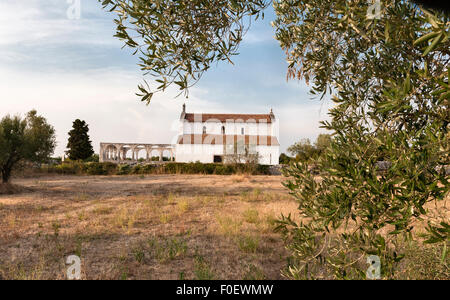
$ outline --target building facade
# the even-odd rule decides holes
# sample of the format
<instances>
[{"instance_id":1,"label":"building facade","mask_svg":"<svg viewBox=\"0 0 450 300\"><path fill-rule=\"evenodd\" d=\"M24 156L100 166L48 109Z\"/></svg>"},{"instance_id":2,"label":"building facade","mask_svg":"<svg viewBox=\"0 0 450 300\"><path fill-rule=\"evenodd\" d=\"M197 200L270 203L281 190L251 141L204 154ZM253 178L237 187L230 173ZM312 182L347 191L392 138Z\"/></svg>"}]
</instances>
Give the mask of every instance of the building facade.
<instances>
[{"instance_id":1,"label":"building facade","mask_svg":"<svg viewBox=\"0 0 450 300\"><path fill-rule=\"evenodd\" d=\"M185 104L180 117L180 122L178 138L175 148L176 162L190 162L215 163L239 162L243 163L252 161L267 165L279 165L279 143L278 139L279 123L272 110L269 114L213 114L187 113Z\"/></svg>"}]
</instances>

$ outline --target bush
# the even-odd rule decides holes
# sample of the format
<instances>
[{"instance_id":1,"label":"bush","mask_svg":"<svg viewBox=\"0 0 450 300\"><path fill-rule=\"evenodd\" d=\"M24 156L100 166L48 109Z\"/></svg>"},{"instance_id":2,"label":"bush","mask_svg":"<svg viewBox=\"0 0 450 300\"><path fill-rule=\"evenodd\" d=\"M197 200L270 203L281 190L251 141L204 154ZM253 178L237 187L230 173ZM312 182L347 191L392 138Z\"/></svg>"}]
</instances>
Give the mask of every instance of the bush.
<instances>
[{"instance_id":1,"label":"bush","mask_svg":"<svg viewBox=\"0 0 450 300\"><path fill-rule=\"evenodd\" d=\"M82 171L83 167L81 163L75 162L69 161L71 162L63 162L62 164L55 166L56 172L56 173L63 174L71 174L69 175L80 174Z\"/></svg>"},{"instance_id":2,"label":"bush","mask_svg":"<svg viewBox=\"0 0 450 300\"><path fill-rule=\"evenodd\" d=\"M141 167L141 174L149 174L156 173L158 166L154 165L145 165Z\"/></svg>"},{"instance_id":3,"label":"bush","mask_svg":"<svg viewBox=\"0 0 450 300\"><path fill-rule=\"evenodd\" d=\"M84 165L83 172L89 175L110 175L115 173L117 168L116 164L110 163L101 163L91 162L93 163L88 163Z\"/></svg>"},{"instance_id":4,"label":"bush","mask_svg":"<svg viewBox=\"0 0 450 300\"><path fill-rule=\"evenodd\" d=\"M102 163L96 162L92 162L72 161L68 160L58 165L41 167L41 171L47 173L53 173L71 175L125 175L164 174L189 174L222 175L243 174L241 173L256 175L270 175L270 166L262 165L236 164L222 164L210 163L204 164L199 162L191 163L178 163L172 162L162 165L146 165L138 164L133 166L126 164L119 165L109 162Z\"/></svg>"},{"instance_id":5,"label":"bush","mask_svg":"<svg viewBox=\"0 0 450 300\"><path fill-rule=\"evenodd\" d=\"M234 173L234 168L230 165L218 165L215 170L215 174L218 175L229 175Z\"/></svg>"},{"instance_id":6,"label":"bush","mask_svg":"<svg viewBox=\"0 0 450 300\"><path fill-rule=\"evenodd\" d=\"M84 165L83 171L89 175L106 175L102 165L98 163L90 163Z\"/></svg>"},{"instance_id":7,"label":"bush","mask_svg":"<svg viewBox=\"0 0 450 300\"><path fill-rule=\"evenodd\" d=\"M257 169L256 173L262 175L271 175L270 166L268 165L257 165Z\"/></svg>"},{"instance_id":8,"label":"bush","mask_svg":"<svg viewBox=\"0 0 450 300\"><path fill-rule=\"evenodd\" d=\"M132 168L131 173L132 174L142 174L142 166L140 165L136 165Z\"/></svg>"},{"instance_id":9,"label":"bush","mask_svg":"<svg viewBox=\"0 0 450 300\"><path fill-rule=\"evenodd\" d=\"M118 165L118 168L117 175L129 175L131 173L132 169L132 167L130 165L126 164L122 165Z\"/></svg>"},{"instance_id":10,"label":"bush","mask_svg":"<svg viewBox=\"0 0 450 300\"><path fill-rule=\"evenodd\" d=\"M86 162L94 162L98 163L99 161L99 155L97 154L93 154L93 155L85 160L83 161Z\"/></svg>"}]
</instances>

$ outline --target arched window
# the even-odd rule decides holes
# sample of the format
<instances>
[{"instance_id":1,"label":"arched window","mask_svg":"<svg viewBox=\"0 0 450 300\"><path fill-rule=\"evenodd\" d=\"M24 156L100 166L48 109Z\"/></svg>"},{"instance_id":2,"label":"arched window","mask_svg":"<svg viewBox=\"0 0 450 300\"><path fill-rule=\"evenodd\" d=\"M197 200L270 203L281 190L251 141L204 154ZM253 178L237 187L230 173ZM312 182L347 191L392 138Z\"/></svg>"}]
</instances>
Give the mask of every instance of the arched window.
<instances>
[{"instance_id":1,"label":"arched window","mask_svg":"<svg viewBox=\"0 0 450 300\"><path fill-rule=\"evenodd\" d=\"M241 128L241 134L244 135L245 133L245 132L244 128Z\"/></svg>"},{"instance_id":2,"label":"arched window","mask_svg":"<svg viewBox=\"0 0 450 300\"><path fill-rule=\"evenodd\" d=\"M206 134L206 126L203 126L203 134Z\"/></svg>"},{"instance_id":3,"label":"arched window","mask_svg":"<svg viewBox=\"0 0 450 300\"><path fill-rule=\"evenodd\" d=\"M223 125L221 130L222 134L225 134L225 125L224 127Z\"/></svg>"}]
</instances>

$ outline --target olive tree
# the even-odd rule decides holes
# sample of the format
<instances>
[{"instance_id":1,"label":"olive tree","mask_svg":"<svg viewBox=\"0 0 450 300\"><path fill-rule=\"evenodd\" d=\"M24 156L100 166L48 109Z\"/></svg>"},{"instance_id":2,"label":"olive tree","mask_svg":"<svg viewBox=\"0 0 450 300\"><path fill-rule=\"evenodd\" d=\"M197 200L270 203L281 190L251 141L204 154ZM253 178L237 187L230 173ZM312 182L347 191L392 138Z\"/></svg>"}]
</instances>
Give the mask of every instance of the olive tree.
<instances>
[{"instance_id":1,"label":"olive tree","mask_svg":"<svg viewBox=\"0 0 450 300\"><path fill-rule=\"evenodd\" d=\"M289 168L285 174L291 178L286 185L299 203L300 222L289 216L283 217L278 228L284 235L293 254L293 262L284 274L291 278L318 277L365 278L366 260L369 255L377 255L381 260L383 278L388 278L394 274L397 262L403 257L402 249L396 245L400 238L411 239L414 222L426 214L425 204L444 199L448 193L449 185L444 166L449 165L449 91L448 80L449 48L449 15L432 12L404 1L382 1L378 17L369 17L370 4L366 1L286 0L274 2L277 19L274 23L277 38L285 51L289 65L288 75L292 78L304 79L312 85L312 93L321 96L331 93L334 106L330 111L331 121L322 123L323 127L333 132L332 144L316 162L323 176L320 181L307 171L307 165L300 163ZM449 226L443 221L440 226L429 225L433 235L428 242L444 241L444 257L448 240ZM376 167L379 160L389 160L389 168L383 172Z\"/></svg>"},{"instance_id":2,"label":"olive tree","mask_svg":"<svg viewBox=\"0 0 450 300\"><path fill-rule=\"evenodd\" d=\"M37 115L37 111L31 110L24 119L18 116L12 117L8 115L1 119L0 124L0 169L3 183L8 183L14 168L18 163L23 161L36 162L45 162L53 152L56 145L55 135L55 131L53 127L49 125L44 117Z\"/></svg>"},{"instance_id":3,"label":"olive tree","mask_svg":"<svg viewBox=\"0 0 450 300\"><path fill-rule=\"evenodd\" d=\"M117 28L116 37L124 41L124 44L140 56L140 67L145 74L155 77L157 86L154 90L146 83L139 86L141 100L149 103L155 91L163 91L169 86L174 84L187 94L188 88L200 79L203 73L208 70L213 63L221 61L232 62L231 57L237 54L238 47L253 17L256 19L263 15L262 10L271 2L266 0L176 0L158 0L154 1L140 0L101 0L103 6L118 15L115 21Z\"/></svg>"},{"instance_id":4,"label":"olive tree","mask_svg":"<svg viewBox=\"0 0 450 300\"><path fill-rule=\"evenodd\" d=\"M360 278L365 276L367 255L377 255L381 260L383 277L391 277L402 254L397 244L399 237L412 238L413 222L426 214L425 205L431 201L439 201L448 195L449 186L445 166L449 166L449 69L449 14L423 8L407 1L394 0L390 1L344 0L272 0L277 18L273 23L278 41L286 53L289 79L304 79L311 87L311 93L321 98L330 93L334 106L329 112L331 120L322 124L333 136L330 145L314 163L320 168L321 180L309 173L307 164L299 163L287 169L286 174L290 179L286 185L298 202L298 218L284 215L277 228L282 233L292 254L291 264L284 274L290 278L317 277ZM154 76L159 84L157 91L163 91L172 83L187 91L214 62L230 60L237 50L247 27L243 20L261 16L269 1L223 1L193 0L171 1L106 0L102 3L116 13L117 36L140 55L142 70ZM427 242L443 242L445 256L449 227L445 220L440 224L429 224L430 237ZM148 86L140 85L142 101L149 102L153 93ZM389 161L389 168L382 172L376 167L379 160Z\"/></svg>"}]
</instances>

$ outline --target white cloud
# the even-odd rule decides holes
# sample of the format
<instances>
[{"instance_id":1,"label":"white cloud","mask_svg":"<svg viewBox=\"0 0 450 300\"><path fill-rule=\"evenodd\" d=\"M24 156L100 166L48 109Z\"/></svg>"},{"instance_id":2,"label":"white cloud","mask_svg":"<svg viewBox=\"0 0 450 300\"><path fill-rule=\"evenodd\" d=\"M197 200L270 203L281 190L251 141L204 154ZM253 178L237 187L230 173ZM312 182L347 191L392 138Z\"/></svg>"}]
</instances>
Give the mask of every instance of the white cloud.
<instances>
[{"instance_id":1,"label":"white cloud","mask_svg":"<svg viewBox=\"0 0 450 300\"><path fill-rule=\"evenodd\" d=\"M274 32L266 30L267 31L249 32L244 36L242 45L248 44L252 44L271 43L277 43L274 36Z\"/></svg>"},{"instance_id":2,"label":"white cloud","mask_svg":"<svg viewBox=\"0 0 450 300\"><path fill-rule=\"evenodd\" d=\"M329 120L328 109L332 107L332 102L325 100L322 102L318 101L311 101L306 104L302 104L294 102L280 106L276 112L280 122L280 137L281 151L285 152L288 147L303 138L309 138L313 143L320 133L330 133L320 127L320 121Z\"/></svg>"},{"instance_id":3,"label":"white cloud","mask_svg":"<svg viewBox=\"0 0 450 300\"><path fill-rule=\"evenodd\" d=\"M176 135L173 124L179 117L183 103L188 102L188 108L194 111L211 111L211 105L200 97L208 93L197 88L193 88L189 100L182 97L175 98L177 91L171 90L156 94L148 107L135 96L137 89L137 84L141 79L140 75L113 68L86 72L70 73L58 73L46 74L34 72L19 72L9 69L0 71L0 116L7 114L24 114L32 109L36 109L38 113L44 115L57 131L58 146L56 152L57 156L63 154L67 141L67 133L70 129L73 121L78 118L85 120L90 126L90 132L96 151L100 142L128 142L157 143L171 143ZM215 106L215 110L220 111L221 107Z\"/></svg>"},{"instance_id":4,"label":"white cloud","mask_svg":"<svg viewBox=\"0 0 450 300\"><path fill-rule=\"evenodd\" d=\"M191 89L189 100L182 96L175 98L179 91L171 90L155 95L149 107L142 103L135 94L142 77L135 63L127 64L122 62L129 58L129 53L111 59L106 51L120 48L122 43L113 38L114 25L107 15L100 9L97 1L83 0L82 20L68 20L65 13L68 6L66 0L1 0L0 7L0 118L6 114L24 114L34 108L56 127L58 144L56 155L63 155L67 141L67 134L76 118L83 119L90 125L90 134L96 152L100 142L112 142L173 143L182 104L186 102L188 112L223 113L269 113L271 106L280 121L280 139L282 151L299 139L305 137L313 139L323 130L319 129L319 121L326 118L327 107L316 101L305 102L305 84L285 83L284 78L268 72L262 67L254 72L264 75L261 80L249 81L251 88L242 84L242 76L254 76L245 70L240 74L230 72L225 75L219 70L218 82L230 83L231 79L236 79L236 86L219 85L224 89L218 91L201 84ZM262 30L248 33L246 43L264 43L273 36ZM260 96L269 91L280 99L262 101ZM104 61L98 62L94 53L99 53ZM85 52L78 53L82 46ZM91 60L86 60L86 56L91 56Z\"/></svg>"},{"instance_id":5,"label":"white cloud","mask_svg":"<svg viewBox=\"0 0 450 300\"><path fill-rule=\"evenodd\" d=\"M99 45L115 43L117 41L110 39L103 39L99 38L99 32L109 32L112 34L114 30L112 21L104 16L103 18L83 18L79 20L72 20L67 17L67 10L69 6L65 0L53 1L32 0L22 1L3 0L0 4L0 46L24 44L31 45L65 44L69 43L74 44L84 44L86 43ZM85 14L90 14L99 11L99 4L93 5L91 4L87 5L87 1L81 1Z\"/></svg>"},{"instance_id":6,"label":"white cloud","mask_svg":"<svg viewBox=\"0 0 450 300\"><path fill-rule=\"evenodd\" d=\"M165 125L178 115L181 105L167 106L166 102L177 103L181 100L172 100L170 94L159 95L155 97L154 102L148 107L141 103L135 95L137 83L140 79L138 75L127 73L120 70L106 69L82 73L66 74L62 73L44 74L32 72L17 72L10 70L0 73L0 116L9 113L14 114L18 113L23 114L34 108L54 125L57 130L58 147L56 152L57 156L63 153L67 139L67 133L70 129L73 121L78 118L85 120L90 124L91 136L96 148L101 141L119 141L134 142L156 141L165 142L170 141L169 134Z\"/></svg>"},{"instance_id":7,"label":"white cloud","mask_svg":"<svg viewBox=\"0 0 450 300\"><path fill-rule=\"evenodd\" d=\"M239 107L227 107L225 103L211 105L207 100L210 92L194 87L191 91L189 100L182 97L175 98L177 91L170 90L163 94L156 94L149 106L141 103L135 93L137 84L141 79L139 75L117 69L102 69L94 71L79 73L63 73L43 74L32 72L17 72L10 70L0 73L0 115L19 113L23 115L33 108L46 117L57 130L58 146L56 154L61 156L67 143L67 133L70 129L73 121L78 118L85 120L90 124L91 135L96 151L100 142L172 143L175 135L174 124L179 117L182 103L187 103L187 110L191 112L232 113L268 113L269 109L266 105L257 105L250 103L244 103ZM283 150L302 137L314 138L323 131L319 128L319 121L326 118L327 103L322 107L322 102L293 103L274 107L274 111L280 120L280 140Z\"/></svg>"}]
</instances>

